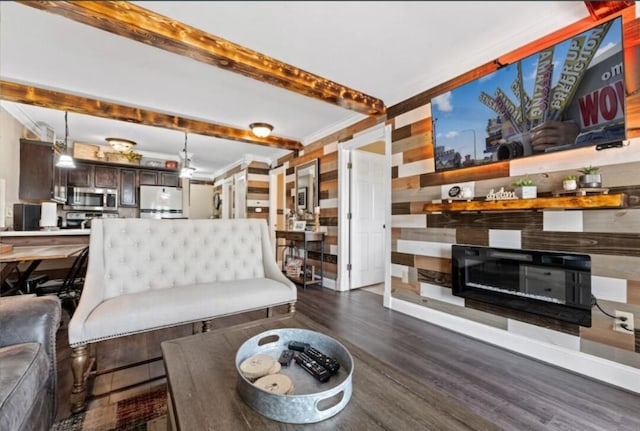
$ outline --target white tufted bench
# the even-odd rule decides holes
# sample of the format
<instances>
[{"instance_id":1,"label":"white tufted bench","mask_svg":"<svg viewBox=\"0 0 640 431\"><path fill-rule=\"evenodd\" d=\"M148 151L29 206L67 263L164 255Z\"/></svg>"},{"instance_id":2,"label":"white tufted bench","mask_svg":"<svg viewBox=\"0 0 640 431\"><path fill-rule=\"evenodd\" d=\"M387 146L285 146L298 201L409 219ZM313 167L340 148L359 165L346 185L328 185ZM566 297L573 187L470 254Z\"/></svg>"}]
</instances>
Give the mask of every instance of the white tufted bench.
<instances>
[{"instance_id":1,"label":"white tufted bench","mask_svg":"<svg viewBox=\"0 0 640 431\"><path fill-rule=\"evenodd\" d=\"M90 366L88 344L103 340L195 322L205 322L216 317L286 304L293 313L297 294L295 285L282 274L275 261L266 222L252 219L213 220L97 219L92 222L89 259L86 278L80 302L69 324L69 342L72 349L72 367L74 378L72 394L72 412L82 411L85 407L86 381Z\"/></svg>"}]
</instances>

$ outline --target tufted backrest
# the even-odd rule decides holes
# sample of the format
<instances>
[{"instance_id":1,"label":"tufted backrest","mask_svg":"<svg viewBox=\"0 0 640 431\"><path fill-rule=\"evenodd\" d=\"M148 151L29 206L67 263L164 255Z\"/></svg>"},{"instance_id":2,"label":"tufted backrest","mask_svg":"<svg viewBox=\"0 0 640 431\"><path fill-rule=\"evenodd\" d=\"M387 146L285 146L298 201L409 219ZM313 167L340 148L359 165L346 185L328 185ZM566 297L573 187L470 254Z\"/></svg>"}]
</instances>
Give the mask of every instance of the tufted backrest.
<instances>
[{"instance_id":1,"label":"tufted backrest","mask_svg":"<svg viewBox=\"0 0 640 431\"><path fill-rule=\"evenodd\" d=\"M89 271L99 271L102 267L102 274L90 274L104 283L104 299L131 293L219 281L238 280L264 277L263 251L263 241L270 241L265 220L243 219L221 220L160 220L132 219L97 219L92 222L90 259L102 259L102 262L90 262Z\"/></svg>"}]
</instances>

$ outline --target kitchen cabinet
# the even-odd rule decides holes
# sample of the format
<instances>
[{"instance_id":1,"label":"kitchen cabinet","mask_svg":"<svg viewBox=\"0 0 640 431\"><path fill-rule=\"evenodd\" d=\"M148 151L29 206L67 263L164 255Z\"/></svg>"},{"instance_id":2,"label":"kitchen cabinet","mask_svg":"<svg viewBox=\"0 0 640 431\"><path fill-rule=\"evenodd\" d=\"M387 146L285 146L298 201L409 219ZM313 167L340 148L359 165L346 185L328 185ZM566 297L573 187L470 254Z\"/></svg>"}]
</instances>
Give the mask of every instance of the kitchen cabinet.
<instances>
[{"instance_id":1,"label":"kitchen cabinet","mask_svg":"<svg viewBox=\"0 0 640 431\"><path fill-rule=\"evenodd\" d=\"M118 185L118 168L114 167L106 166L94 166L94 186L98 188L117 189Z\"/></svg>"},{"instance_id":2,"label":"kitchen cabinet","mask_svg":"<svg viewBox=\"0 0 640 431\"><path fill-rule=\"evenodd\" d=\"M137 195L138 193L138 173L136 169L132 169L120 168L120 198L119 206L124 207L137 207L138 203Z\"/></svg>"},{"instance_id":3,"label":"kitchen cabinet","mask_svg":"<svg viewBox=\"0 0 640 431\"><path fill-rule=\"evenodd\" d=\"M141 170L139 172L139 185L158 185L158 172L155 171Z\"/></svg>"},{"instance_id":4,"label":"kitchen cabinet","mask_svg":"<svg viewBox=\"0 0 640 431\"><path fill-rule=\"evenodd\" d=\"M139 185L160 185L174 187L179 186L179 177L176 171L164 169L142 168L136 166L124 167L102 162L75 161L76 169L62 169L55 166L60 154L56 151L51 143L24 139L20 139L20 162L19 199L26 202L55 201L61 203L66 203L67 186L73 187L111 189L119 191L119 206L128 207L137 207L139 202Z\"/></svg>"},{"instance_id":5,"label":"kitchen cabinet","mask_svg":"<svg viewBox=\"0 0 640 431\"><path fill-rule=\"evenodd\" d=\"M175 173L169 172L160 172L160 185L172 187L178 187L179 185L179 175Z\"/></svg>"},{"instance_id":6,"label":"kitchen cabinet","mask_svg":"<svg viewBox=\"0 0 640 431\"><path fill-rule=\"evenodd\" d=\"M177 174L170 172L161 172L145 170L139 170L139 185L159 185L173 187L177 187L179 183L179 178Z\"/></svg>"},{"instance_id":7,"label":"kitchen cabinet","mask_svg":"<svg viewBox=\"0 0 640 431\"><path fill-rule=\"evenodd\" d=\"M76 187L117 189L118 185L118 167L95 165L80 163L76 162L76 168L68 170L67 179L68 186Z\"/></svg>"},{"instance_id":8,"label":"kitchen cabinet","mask_svg":"<svg viewBox=\"0 0 640 431\"><path fill-rule=\"evenodd\" d=\"M94 172L94 166L86 164L83 164L76 162L76 169L70 169L67 174L67 182L68 186L73 187L92 187Z\"/></svg>"},{"instance_id":9,"label":"kitchen cabinet","mask_svg":"<svg viewBox=\"0 0 640 431\"><path fill-rule=\"evenodd\" d=\"M60 202L64 202L66 195L66 177L65 170L56 167L55 164L59 155L54 149L51 143L22 139L20 141L20 167L19 190L19 199L30 202L53 201Z\"/></svg>"}]
</instances>

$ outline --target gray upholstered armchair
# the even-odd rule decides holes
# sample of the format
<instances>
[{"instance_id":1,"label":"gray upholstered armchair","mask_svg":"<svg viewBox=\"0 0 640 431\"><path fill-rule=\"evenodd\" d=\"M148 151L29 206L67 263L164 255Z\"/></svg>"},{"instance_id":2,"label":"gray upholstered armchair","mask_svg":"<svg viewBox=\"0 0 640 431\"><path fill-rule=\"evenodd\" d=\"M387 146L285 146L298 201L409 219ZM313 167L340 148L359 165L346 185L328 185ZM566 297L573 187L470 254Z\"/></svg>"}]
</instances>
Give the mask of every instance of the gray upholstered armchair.
<instances>
[{"instance_id":1,"label":"gray upholstered armchair","mask_svg":"<svg viewBox=\"0 0 640 431\"><path fill-rule=\"evenodd\" d=\"M57 395L56 344L56 334L61 318L61 306L58 298L52 296L38 297L30 295L21 295L0 298L0 430L49 430L53 422L56 412Z\"/></svg>"}]
</instances>

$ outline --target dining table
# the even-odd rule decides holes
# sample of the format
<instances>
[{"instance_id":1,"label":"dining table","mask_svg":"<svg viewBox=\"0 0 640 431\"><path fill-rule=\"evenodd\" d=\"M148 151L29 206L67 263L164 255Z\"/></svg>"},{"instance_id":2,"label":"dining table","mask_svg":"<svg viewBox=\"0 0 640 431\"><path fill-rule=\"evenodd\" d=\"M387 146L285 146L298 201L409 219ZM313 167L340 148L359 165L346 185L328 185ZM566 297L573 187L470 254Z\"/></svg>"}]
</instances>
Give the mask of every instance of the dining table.
<instances>
[{"instance_id":1,"label":"dining table","mask_svg":"<svg viewBox=\"0 0 640 431\"><path fill-rule=\"evenodd\" d=\"M0 272L0 295L3 296L18 293L30 293L27 283L30 277L43 260L63 259L71 257L77 254L89 245L85 244L68 244L66 245L49 245L19 246L13 247L12 251L0 254L0 264L4 264ZM14 272L18 273L17 282L11 284L6 280ZM18 271L18 266L23 263L29 263L28 267L22 271Z\"/></svg>"}]
</instances>

